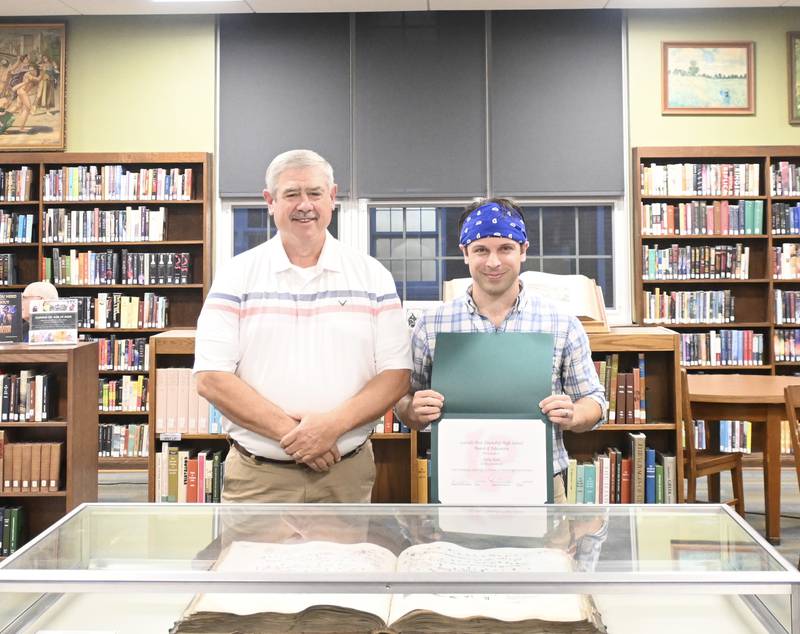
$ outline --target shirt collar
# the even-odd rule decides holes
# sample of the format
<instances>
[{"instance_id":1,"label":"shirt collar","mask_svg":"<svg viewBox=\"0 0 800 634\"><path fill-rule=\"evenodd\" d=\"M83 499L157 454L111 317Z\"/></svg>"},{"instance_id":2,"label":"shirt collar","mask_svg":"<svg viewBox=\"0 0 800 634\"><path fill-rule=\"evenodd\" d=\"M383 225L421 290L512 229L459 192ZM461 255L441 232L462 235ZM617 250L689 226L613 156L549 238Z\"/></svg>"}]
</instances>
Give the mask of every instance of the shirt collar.
<instances>
[{"instance_id":1,"label":"shirt collar","mask_svg":"<svg viewBox=\"0 0 800 634\"><path fill-rule=\"evenodd\" d=\"M321 270L326 270L342 272L342 262L341 243L337 240L326 230L326 235L322 250L316 266ZM272 256L276 273L288 270L293 266L287 255L281 239L278 232L267 244L272 250Z\"/></svg>"},{"instance_id":2,"label":"shirt collar","mask_svg":"<svg viewBox=\"0 0 800 634\"><path fill-rule=\"evenodd\" d=\"M509 312L510 315L516 312L520 312L528 303L529 297L526 291L523 283L521 279L519 279L520 290L515 300L514 304ZM472 291L473 285L470 285L464 296L464 301L468 311L471 314L479 313L477 306L472 296Z\"/></svg>"}]
</instances>

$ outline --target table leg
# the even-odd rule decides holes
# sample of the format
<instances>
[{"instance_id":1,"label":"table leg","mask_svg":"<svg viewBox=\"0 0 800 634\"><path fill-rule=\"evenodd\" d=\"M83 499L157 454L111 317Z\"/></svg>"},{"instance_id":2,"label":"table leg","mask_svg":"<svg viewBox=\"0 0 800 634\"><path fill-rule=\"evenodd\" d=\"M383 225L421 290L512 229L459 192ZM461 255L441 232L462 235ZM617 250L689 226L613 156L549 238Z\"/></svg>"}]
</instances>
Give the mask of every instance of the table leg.
<instances>
[{"instance_id":1,"label":"table leg","mask_svg":"<svg viewBox=\"0 0 800 634\"><path fill-rule=\"evenodd\" d=\"M721 500L721 482L720 473L707 475L708 489L708 496L709 502L719 503Z\"/></svg>"},{"instance_id":2,"label":"table leg","mask_svg":"<svg viewBox=\"0 0 800 634\"><path fill-rule=\"evenodd\" d=\"M766 535L768 540L773 544L780 544L780 503L781 487L780 425L783 415L783 404L768 407L765 434L765 443L763 455L763 463L765 487Z\"/></svg>"}]
</instances>

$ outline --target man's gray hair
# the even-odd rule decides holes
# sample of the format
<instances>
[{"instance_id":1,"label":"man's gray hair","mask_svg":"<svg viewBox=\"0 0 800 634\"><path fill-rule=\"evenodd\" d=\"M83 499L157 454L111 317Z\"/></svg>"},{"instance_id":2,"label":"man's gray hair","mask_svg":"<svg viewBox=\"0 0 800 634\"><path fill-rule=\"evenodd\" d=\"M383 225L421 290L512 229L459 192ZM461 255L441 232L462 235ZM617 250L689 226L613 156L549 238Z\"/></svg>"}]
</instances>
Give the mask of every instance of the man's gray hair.
<instances>
[{"instance_id":1,"label":"man's gray hair","mask_svg":"<svg viewBox=\"0 0 800 634\"><path fill-rule=\"evenodd\" d=\"M329 162L320 155L312 150L302 149L297 149L284 152L275 157L268 166L265 178L267 190L274 196L277 194L276 189L278 180L281 174L288 169L299 169L313 167L320 167L325 175L327 179L329 187L333 186L334 182L333 169Z\"/></svg>"}]
</instances>

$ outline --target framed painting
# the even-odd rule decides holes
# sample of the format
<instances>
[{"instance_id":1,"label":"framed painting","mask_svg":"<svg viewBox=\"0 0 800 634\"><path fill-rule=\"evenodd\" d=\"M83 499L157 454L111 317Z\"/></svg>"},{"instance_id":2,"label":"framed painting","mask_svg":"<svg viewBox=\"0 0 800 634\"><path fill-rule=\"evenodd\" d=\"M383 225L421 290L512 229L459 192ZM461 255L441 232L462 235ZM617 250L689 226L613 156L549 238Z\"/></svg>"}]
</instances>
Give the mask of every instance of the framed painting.
<instances>
[{"instance_id":1,"label":"framed painting","mask_svg":"<svg viewBox=\"0 0 800 634\"><path fill-rule=\"evenodd\" d=\"M662 114L715 115L745 115L754 113L754 42L662 42Z\"/></svg>"},{"instance_id":2,"label":"framed painting","mask_svg":"<svg viewBox=\"0 0 800 634\"><path fill-rule=\"evenodd\" d=\"M797 63L800 61L800 32L788 32L787 36L788 44L789 93L789 123L792 125L800 125L800 64Z\"/></svg>"},{"instance_id":3,"label":"framed painting","mask_svg":"<svg viewBox=\"0 0 800 634\"><path fill-rule=\"evenodd\" d=\"M65 103L64 99L65 57L65 24L0 24L0 151L11 150L63 150L65 143Z\"/></svg>"}]
</instances>

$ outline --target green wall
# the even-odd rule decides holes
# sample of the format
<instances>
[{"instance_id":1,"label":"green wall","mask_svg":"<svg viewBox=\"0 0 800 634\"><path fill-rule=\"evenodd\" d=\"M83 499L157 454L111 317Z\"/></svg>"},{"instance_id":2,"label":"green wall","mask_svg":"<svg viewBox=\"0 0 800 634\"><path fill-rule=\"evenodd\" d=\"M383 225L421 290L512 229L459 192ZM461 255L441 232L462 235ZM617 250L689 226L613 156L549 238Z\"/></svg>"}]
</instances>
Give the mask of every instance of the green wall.
<instances>
[{"instance_id":1,"label":"green wall","mask_svg":"<svg viewBox=\"0 0 800 634\"><path fill-rule=\"evenodd\" d=\"M632 11L628 13L628 37L630 146L714 145L800 145L800 126L788 125L788 78L786 32L800 29L800 9L732 9L675 11ZM741 116L665 116L661 114L661 94L660 77L662 41L755 41L755 115Z\"/></svg>"},{"instance_id":2,"label":"green wall","mask_svg":"<svg viewBox=\"0 0 800 634\"><path fill-rule=\"evenodd\" d=\"M66 150L91 152L148 151L213 151L215 130L215 16L130 16L118 17L90 16L69 19L67 28L66 81Z\"/></svg>"}]
</instances>

